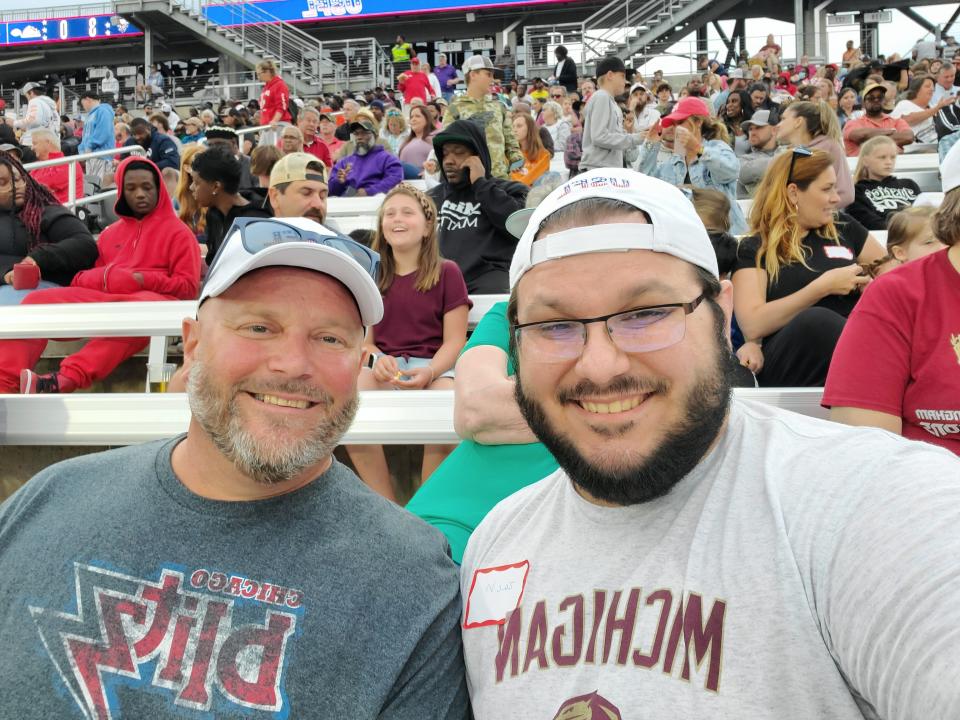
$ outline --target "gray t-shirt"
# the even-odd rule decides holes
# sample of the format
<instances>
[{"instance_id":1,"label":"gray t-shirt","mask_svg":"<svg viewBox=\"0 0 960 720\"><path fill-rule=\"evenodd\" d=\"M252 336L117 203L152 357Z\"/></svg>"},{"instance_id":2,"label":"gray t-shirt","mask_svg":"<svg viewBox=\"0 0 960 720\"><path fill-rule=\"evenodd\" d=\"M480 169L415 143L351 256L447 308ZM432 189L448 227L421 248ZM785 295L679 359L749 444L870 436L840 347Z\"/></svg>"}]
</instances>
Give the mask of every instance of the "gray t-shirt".
<instances>
[{"instance_id":1,"label":"gray t-shirt","mask_svg":"<svg viewBox=\"0 0 960 720\"><path fill-rule=\"evenodd\" d=\"M455 570L440 532L368 490L353 473L339 463L299 491L256 502L227 502L204 499L188 491L174 475L169 461L176 439L87 456L52 466L29 481L0 508L0 718L279 718L464 718L468 708L458 624L460 601Z\"/></svg>"},{"instance_id":2,"label":"gray t-shirt","mask_svg":"<svg viewBox=\"0 0 960 720\"><path fill-rule=\"evenodd\" d=\"M960 717L960 610L960 460L945 450L873 429L851 428L757 404L734 401L726 431L710 454L666 496L638 506L604 508L583 500L562 470L500 502L471 536L460 578L465 603L463 638L471 698L476 718L806 718L851 720L865 716L897 720Z\"/></svg>"}]
</instances>

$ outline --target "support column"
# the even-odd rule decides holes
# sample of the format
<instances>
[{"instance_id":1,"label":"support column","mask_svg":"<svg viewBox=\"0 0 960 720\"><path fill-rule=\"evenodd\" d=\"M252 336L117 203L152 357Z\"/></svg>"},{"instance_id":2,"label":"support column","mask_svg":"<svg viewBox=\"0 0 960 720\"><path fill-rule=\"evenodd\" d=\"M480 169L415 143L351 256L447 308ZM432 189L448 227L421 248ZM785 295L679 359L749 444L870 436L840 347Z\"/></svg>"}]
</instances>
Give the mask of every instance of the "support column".
<instances>
[{"instance_id":1,"label":"support column","mask_svg":"<svg viewBox=\"0 0 960 720\"><path fill-rule=\"evenodd\" d=\"M803 0L794 0L794 17L795 31L796 57L798 58L806 52L805 47L805 19L804 15L805 5Z\"/></svg>"},{"instance_id":2,"label":"support column","mask_svg":"<svg viewBox=\"0 0 960 720\"><path fill-rule=\"evenodd\" d=\"M148 24L143 23L144 41L144 78L145 80L150 71L150 66L153 62L152 43L152 30Z\"/></svg>"},{"instance_id":3,"label":"support column","mask_svg":"<svg viewBox=\"0 0 960 720\"><path fill-rule=\"evenodd\" d=\"M696 52L698 67L701 59L708 56L708 26L705 24L697 28L696 33Z\"/></svg>"}]
</instances>

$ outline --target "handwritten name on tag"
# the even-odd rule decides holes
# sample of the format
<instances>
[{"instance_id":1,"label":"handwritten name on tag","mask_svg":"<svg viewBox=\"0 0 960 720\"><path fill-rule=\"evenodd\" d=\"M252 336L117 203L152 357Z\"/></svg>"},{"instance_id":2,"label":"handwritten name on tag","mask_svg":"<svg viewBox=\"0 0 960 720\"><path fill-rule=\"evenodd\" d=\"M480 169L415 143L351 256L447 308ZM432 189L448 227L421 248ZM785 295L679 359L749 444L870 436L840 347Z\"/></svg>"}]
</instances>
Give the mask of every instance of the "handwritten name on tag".
<instances>
[{"instance_id":1,"label":"handwritten name on tag","mask_svg":"<svg viewBox=\"0 0 960 720\"><path fill-rule=\"evenodd\" d=\"M514 564L478 569L474 573L467 600L463 628L467 629L504 623L508 614L517 608L521 601L530 567L529 561L525 560Z\"/></svg>"},{"instance_id":2,"label":"handwritten name on tag","mask_svg":"<svg viewBox=\"0 0 960 720\"><path fill-rule=\"evenodd\" d=\"M853 253L851 249L843 246L825 246L824 249L825 254L828 258L835 259L841 259L853 261L854 259Z\"/></svg>"}]
</instances>

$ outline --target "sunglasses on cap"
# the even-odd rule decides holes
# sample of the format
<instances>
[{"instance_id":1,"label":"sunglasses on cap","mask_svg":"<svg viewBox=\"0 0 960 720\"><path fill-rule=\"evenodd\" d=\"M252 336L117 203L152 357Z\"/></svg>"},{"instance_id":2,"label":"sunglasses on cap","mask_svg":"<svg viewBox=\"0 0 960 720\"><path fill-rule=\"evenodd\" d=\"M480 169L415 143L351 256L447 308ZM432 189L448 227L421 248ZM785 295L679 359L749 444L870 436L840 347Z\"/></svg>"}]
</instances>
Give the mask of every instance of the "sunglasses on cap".
<instances>
[{"instance_id":1,"label":"sunglasses on cap","mask_svg":"<svg viewBox=\"0 0 960 720\"><path fill-rule=\"evenodd\" d=\"M813 151L809 148L805 146L797 146L792 149L791 160L786 182L786 185L789 185L792 179L795 164L797 156L804 157L812 157Z\"/></svg>"},{"instance_id":2,"label":"sunglasses on cap","mask_svg":"<svg viewBox=\"0 0 960 720\"><path fill-rule=\"evenodd\" d=\"M272 246L285 243L312 243L332 248L346 255L358 263L375 281L378 277L380 254L344 235L323 235L317 232L301 229L273 219L253 218L236 218L226 236L228 239L233 231L239 232L243 248L250 254L254 255ZM221 245L210 267L215 267L218 258L228 243L224 241Z\"/></svg>"}]
</instances>

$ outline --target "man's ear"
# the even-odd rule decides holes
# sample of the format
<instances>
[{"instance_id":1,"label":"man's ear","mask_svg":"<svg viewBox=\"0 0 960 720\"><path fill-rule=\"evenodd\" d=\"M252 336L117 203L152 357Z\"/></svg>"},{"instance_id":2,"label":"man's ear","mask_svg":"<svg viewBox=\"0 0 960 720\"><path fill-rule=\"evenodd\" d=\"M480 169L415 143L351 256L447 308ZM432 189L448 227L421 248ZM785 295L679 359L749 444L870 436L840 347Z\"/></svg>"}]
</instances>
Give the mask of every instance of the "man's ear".
<instances>
[{"instance_id":1,"label":"man's ear","mask_svg":"<svg viewBox=\"0 0 960 720\"><path fill-rule=\"evenodd\" d=\"M187 370L197 358L200 334L200 327L198 319L186 318L182 322L182 328L184 367Z\"/></svg>"}]
</instances>

